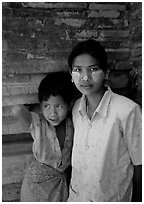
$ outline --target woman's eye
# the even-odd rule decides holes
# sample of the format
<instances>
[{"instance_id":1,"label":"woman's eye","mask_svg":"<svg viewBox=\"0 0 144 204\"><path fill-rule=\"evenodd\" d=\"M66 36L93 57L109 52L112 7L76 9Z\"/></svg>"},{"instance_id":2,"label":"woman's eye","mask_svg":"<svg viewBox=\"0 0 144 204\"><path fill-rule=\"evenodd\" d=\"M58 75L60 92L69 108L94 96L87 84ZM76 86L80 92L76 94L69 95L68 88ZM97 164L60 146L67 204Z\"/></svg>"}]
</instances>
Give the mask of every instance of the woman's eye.
<instances>
[{"instance_id":1,"label":"woman's eye","mask_svg":"<svg viewBox=\"0 0 144 204\"><path fill-rule=\"evenodd\" d=\"M94 67L90 68L91 72L97 71L101 68L97 67Z\"/></svg>"},{"instance_id":2,"label":"woman's eye","mask_svg":"<svg viewBox=\"0 0 144 204\"><path fill-rule=\"evenodd\" d=\"M73 71L74 72L80 72L82 70L79 68L75 68L74 66Z\"/></svg>"}]
</instances>

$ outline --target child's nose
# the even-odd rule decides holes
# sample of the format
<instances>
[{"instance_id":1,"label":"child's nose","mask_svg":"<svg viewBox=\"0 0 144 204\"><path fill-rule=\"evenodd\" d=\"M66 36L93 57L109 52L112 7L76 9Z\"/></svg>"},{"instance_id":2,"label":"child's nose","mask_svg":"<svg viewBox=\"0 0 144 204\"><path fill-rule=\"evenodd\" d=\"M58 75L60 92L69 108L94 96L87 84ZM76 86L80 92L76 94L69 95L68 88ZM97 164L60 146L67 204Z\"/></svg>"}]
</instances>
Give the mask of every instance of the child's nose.
<instances>
[{"instance_id":1,"label":"child's nose","mask_svg":"<svg viewBox=\"0 0 144 204\"><path fill-rule=\"evenodd\" d=\"M52 116L56 116L57 114L56 108L55 107L51 107L50 114Z\"/></svg>"}]
</instances>

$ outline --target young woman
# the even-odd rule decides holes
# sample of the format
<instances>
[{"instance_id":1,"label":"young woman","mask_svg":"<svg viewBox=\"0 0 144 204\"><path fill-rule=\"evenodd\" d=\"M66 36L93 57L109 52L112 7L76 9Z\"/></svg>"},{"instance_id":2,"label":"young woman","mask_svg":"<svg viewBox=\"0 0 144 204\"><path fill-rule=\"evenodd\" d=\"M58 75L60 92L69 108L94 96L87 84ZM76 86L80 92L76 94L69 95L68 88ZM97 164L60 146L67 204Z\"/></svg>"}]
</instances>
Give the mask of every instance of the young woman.
<instances>
[{"instance_id":1,"label":"young woman","mask_svg":"<svg viewBox=\"0 0 144 204\"><path fill-rule=\"evenodd\" d=\"M105 77L107 73L107 55L105 50L101 44L94 40L86 40L88 41L81 42L73 48L68 60L69 66L70 67L73 81L77 89L82 93L82 97L77 100L73 108L74 138L74 142L72 154L72 178L71 180L69 202L114 202L141 201L142 192L141 187L142 178L141 175L142 153L141 122L141 110L138 104L123 96L113 93L110 88L105 86Z\"/></svg>"},{"instance_id":2,"label":"young woman","mask_svg":"<svg viewBox=\"0 0 144 204\"><path fill-rule=\"evenodd\" d=\"M38 91L38 95L40 103L41 110L41 114L37 114L33 112L29 112L23 105L15 106L13 109L13 113L25 123L30 130L33 140L33 151L34 157L32 163L28 166L25 177L24 177L21 190L21 202L63 202L67 200L68 196L68 186L70 178L71 153L73 140L73 128L70 111L71 107L72 97L72 88L71 77L69 73L61 72L56 73L49 73L41 82Z\"/></svg>"}]
</instances>

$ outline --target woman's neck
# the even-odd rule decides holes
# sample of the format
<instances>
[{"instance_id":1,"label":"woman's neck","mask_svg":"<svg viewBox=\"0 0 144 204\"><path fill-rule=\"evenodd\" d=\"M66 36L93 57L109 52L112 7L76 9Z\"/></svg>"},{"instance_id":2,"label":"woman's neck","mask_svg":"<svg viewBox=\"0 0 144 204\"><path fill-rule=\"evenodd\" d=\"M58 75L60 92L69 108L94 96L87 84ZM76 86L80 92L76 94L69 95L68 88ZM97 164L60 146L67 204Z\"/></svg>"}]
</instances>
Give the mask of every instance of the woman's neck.
<instances>
[{"instance_id":1,"label":"woman's neck","mask_svg":"<svg viewBox=\"0 0 144 204\"><path fill-rule=\"evenodd\" d=\"M89 117L91 118L95 110L98 106L106 90L104 89L103 88L100 92L92 94L93 95L86 96L87 102L87 112Z\"/></svg>"}]
</instances>

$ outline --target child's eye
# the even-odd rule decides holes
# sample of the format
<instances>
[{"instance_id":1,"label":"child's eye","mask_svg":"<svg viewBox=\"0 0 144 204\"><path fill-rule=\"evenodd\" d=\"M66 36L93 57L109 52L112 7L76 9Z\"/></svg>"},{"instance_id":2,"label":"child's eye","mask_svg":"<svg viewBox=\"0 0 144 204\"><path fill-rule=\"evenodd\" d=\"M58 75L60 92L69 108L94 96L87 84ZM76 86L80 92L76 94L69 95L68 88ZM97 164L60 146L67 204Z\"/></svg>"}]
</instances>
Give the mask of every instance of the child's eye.
<instances>
[{"instance_id":1,"label":"child's eye","mask_svg":"<svg viewBox=\"0 0 144 204\"><path fill-rule=\"evenodd\" d=\"M61 105L61 104L56 107L58 108L63 108L64 106L65 105Z\"/></svg>"},{"instance_id":2,"label":"child's eye","mask_svg":"<svg viewBox=\"0 0 144 204\"><path fill-rule=\"evenodd\" d=\"M45 108L49 109L50 107L50 105L46 105L48 104L44 105Z\"/></svg>"}]
</instances>

